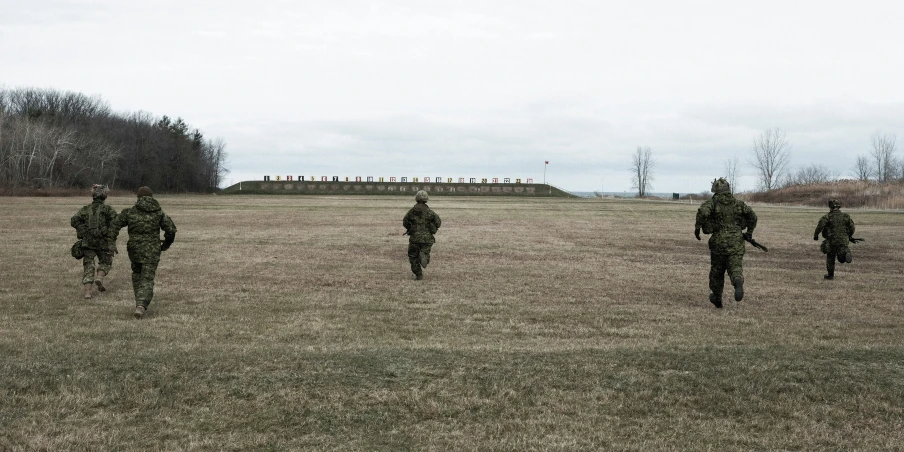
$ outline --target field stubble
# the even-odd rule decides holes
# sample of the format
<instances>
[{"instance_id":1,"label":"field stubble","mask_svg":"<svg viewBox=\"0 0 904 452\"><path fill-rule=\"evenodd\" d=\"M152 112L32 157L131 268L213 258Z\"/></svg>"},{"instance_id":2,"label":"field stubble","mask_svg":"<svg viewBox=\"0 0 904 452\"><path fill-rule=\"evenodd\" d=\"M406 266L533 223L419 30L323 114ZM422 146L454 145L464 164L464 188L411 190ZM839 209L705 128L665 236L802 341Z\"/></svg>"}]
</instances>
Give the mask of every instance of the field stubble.
<instances>
[{"instance_id":1,"label":"field stubble","mask_svg":"<svg viewBox=\"0 0 904 452\"><path fill-rule=\"evenodd\" d=\"M477 199L436 197L430 204L444 219L424 282L411 280L400 220L412 203L408 197L261 197L161 196L159 201L180 228L175 245L163 255L154 301L147 319L135 322L124 233L106 293L87 302L79 298L80 263L67 255L75 236L68 219L85 200L76 198L0 198L4 210L0 302L0 450L899 450L904 441L904 313L900 301L903 282L901 212L850 211L865 242L853 246L855 263L838 267L835 282L823 281L824 259L811 235L823 209L754 206L760 219L755 238L771 247L769 254L747 248L745 300L717 311L707 301L708 250L692 236L696 204L626 200ZM121 210L134 199L112 197L107 203Z\"/></svg>"}]
</instances>

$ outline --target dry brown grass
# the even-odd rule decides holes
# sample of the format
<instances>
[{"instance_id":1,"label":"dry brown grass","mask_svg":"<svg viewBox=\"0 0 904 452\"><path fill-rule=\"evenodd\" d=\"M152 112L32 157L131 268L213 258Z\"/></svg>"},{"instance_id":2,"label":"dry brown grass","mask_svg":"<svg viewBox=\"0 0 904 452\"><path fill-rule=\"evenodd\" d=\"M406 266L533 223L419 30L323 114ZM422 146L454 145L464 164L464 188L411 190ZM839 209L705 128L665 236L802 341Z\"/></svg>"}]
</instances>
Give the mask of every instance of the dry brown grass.
<instances>
[{"instance_id":1,"label":"dry brown grass","mask_svg":"<svg viewBox=\"0 0 904 452\"><path fill-rule=\"evenodd\" d=\"M765 192L738 195L745 200L774 204L797 205L820 207L826 206L829 199L838 199L846 208L867 208L891 210L904 210L904 182L898 181L882 183L871 181L847 180L841 180L820 184L796 185Z\"/></svg>"},{"instance_id":2,"label":"dry brown grass","mask_svg":"<svg viewBox=\"0 0 904 452\"><path fill-rule=\"evenodd\" d=\"M755 237L771 248L768 254L750 248L745 259L747 298L717 311L707 301L708 252L692 235L695 204L629 200L475 199L435 197L430 204L444 219L424 282L410 280L400 219L413 202L406 197L287 197L159 196L161 203L179 227L177 240L160 265L156 297L146 320L132 320L127 258L117 257L107 293L86 303L79 298L80 264L67 255L74 236L68 220L85 198L0 198L4 281L0 293L0 450L865 450L899 450L904 440L904 338L902 212L852 211L863 243L854 245L854 263L838 267L835 282L822 281L824 260L811 236L823 209L754 206L761 221ZM107 201L119 210L133 202L130 197Z\"/></svg>"}]
</instances>

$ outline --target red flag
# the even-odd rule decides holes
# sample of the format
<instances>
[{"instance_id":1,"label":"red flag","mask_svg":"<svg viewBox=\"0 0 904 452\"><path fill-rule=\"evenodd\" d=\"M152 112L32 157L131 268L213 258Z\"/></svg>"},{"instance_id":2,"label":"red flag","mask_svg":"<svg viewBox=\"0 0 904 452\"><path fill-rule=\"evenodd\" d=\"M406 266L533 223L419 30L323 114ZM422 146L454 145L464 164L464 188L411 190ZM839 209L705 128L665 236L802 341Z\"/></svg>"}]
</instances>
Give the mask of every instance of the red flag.
<instances>
[{"instance_id":1,"label":"red flag","mask_svg":"<svg viewBox=\"0 0 904 452\"><path fill-rule=\"evenodd\" d=\"M549 161L545 161L545 164L549 164Z\"/></svg>"}]
</instances>

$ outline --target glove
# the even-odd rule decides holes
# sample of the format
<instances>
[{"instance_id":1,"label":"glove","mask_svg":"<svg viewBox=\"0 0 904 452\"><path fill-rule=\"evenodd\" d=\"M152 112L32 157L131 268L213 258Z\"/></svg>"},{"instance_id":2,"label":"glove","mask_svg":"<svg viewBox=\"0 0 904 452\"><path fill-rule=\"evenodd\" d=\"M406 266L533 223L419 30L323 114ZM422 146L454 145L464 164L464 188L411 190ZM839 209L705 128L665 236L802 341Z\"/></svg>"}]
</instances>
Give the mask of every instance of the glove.
<instances>
[{"instance_id":1,"label":"glove","mask_svg":"<svg viewBox=\"0 0 904 452\"><path fill-rule=\"evenodd\" d=\"M108 250L111 254L115 255L118 254L118 249L115 242L114 242L109 245Z\"/></svg>"},{"instance_id":2,"label":"glove","mask_svg":"<svg viewBox=\"0 0 904 452\"><path fill-rule=\"evenodd\" d=\"M169 249L172 243L173 242L161 241L161 251L165 251Z\"/></svg>"},{"instance_id":3,"label":"glove","mask_svg":"<svg viewBox=\"0 0 904 452\"><path fill-rule=\"evenodd\" d=\"M818 234L814 234L813 239L814 241L818 241Z\"/></svg>"},{"instance_id":4,"label":"glove","mask_svg":"<svg viewBox=\"0 0 904 452\"><path fill-rule=\"evenodd\" d=\"M743 233L742 236L743 236L745 240L749 241L752 240L752 233L748 232L747 233Z\"/></svg>"},{"instance_id":5,"label":"glove","mask_svg":"<svg viewBox=\"0 0 904 452\"><path fill-rule=\"evenodd\" d=\"M695 236L698 241L701 240L700 234L700 230L699 228L695 228L694 233Z\"/></svg>"}]
</instances>

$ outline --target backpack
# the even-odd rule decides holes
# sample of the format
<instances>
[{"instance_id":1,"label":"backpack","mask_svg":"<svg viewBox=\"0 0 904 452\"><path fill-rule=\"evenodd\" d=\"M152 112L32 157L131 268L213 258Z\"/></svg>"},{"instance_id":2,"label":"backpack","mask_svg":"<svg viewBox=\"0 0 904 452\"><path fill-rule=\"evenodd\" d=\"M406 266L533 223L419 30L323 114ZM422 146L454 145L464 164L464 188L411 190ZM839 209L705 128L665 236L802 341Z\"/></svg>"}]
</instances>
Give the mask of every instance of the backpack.
<instances>
[{"instance_id":1,"label":"backpack","mask_svg":"<svg viewBox=\"0 0 904 452\"><path fill-rule=\"evenodd\" d=\"M81 237L83 245L88 248L94 248L105 247L107 240L107 236L108 230L104 213L106 212L104 204L98 204L96 208L92 205L87 206L87 212L88 216L85 230L84 237Z\"/></svg>"}]
</instances>

